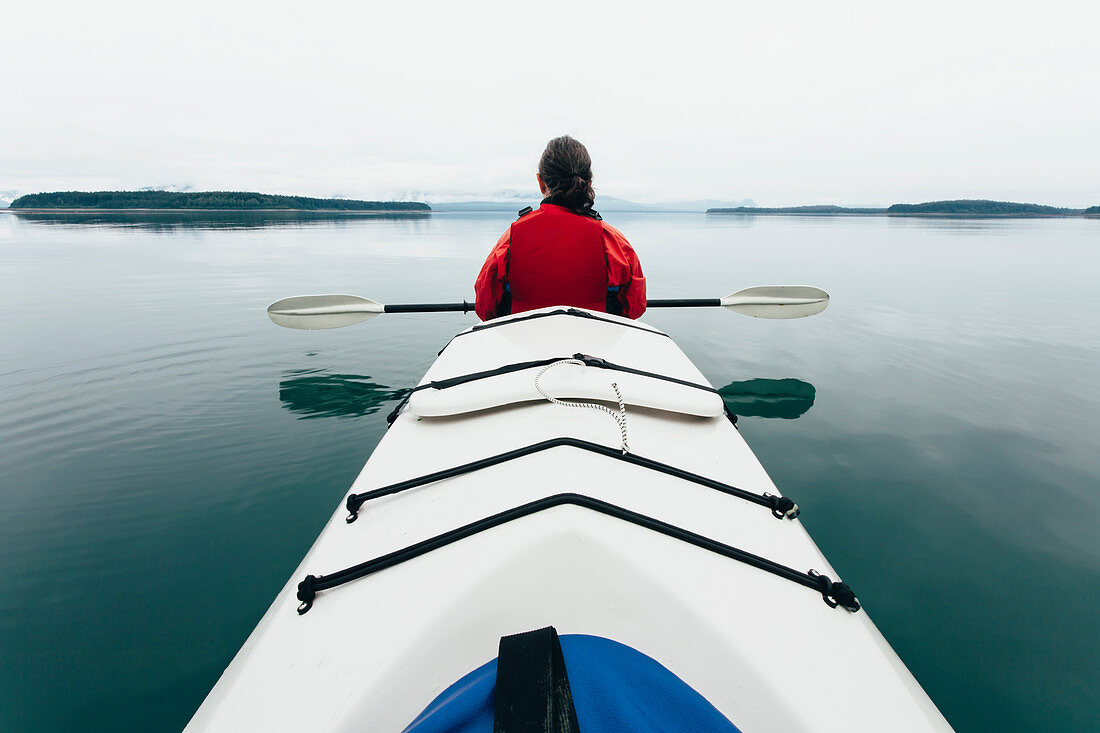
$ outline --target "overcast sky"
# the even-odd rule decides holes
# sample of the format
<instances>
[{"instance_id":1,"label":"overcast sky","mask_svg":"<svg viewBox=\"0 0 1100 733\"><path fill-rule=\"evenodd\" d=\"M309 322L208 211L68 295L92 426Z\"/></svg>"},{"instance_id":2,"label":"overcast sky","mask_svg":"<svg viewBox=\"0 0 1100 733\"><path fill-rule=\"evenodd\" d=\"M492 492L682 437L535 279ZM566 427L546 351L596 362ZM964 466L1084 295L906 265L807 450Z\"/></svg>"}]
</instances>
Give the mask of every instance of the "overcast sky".
<instances>
[{"instance_id":1,"label":"overcast sky","mask_svg":"<svg viewBox=\"0 0 1100 733\"><path fill-rule=\"evenodd\" d=\"M752 198L760 205L807 203L886 204L948 198L990 198L1076 206L1100 204L1100 2L687 2L355 2L56 2L11 0L0 5L0 191L87 190L167 186L440 201L533 191L537 159L548 138L567 132L584 141L592 154L598 194L643 201Z\"/></svg>"}]
</instances>

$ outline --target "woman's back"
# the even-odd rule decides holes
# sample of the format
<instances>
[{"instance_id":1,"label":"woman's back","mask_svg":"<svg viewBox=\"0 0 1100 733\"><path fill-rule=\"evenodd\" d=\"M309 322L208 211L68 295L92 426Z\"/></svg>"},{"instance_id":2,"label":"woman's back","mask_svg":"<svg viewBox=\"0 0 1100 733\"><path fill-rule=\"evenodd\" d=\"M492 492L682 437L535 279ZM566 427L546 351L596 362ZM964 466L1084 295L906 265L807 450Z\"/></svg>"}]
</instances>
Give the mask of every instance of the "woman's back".
<instances>
[{"instance_id":1,"label":"woman's back","mask_svg":"<svg viewBox=\"0 0 1100 733\"><path fill-rule=\"evenodd\" d=\"M592 208L594 200L590 157L582 144L564 135L549 142L540 160L537 180L545 198L537 211L525 210L498 241L484 264L475 284L477 313L484 320L502 315L556 305L567 305L601 311L611 311L633 318L639 317L645 309L645 280L637 257L624 235L605 223Z\"/></svg>"},{"instance_id":2,"label":"woman's back","mask_svg":"<svg viewBox=\"0 0 1100 733\"><path fill-rule=\"evenodd\" d=\"M537 210L522 217L512 224L510 234L509 282L511 298L511 312L518 312L562 304L602 311L606 306L608 280L605 261L602 222L594 218L577 215L559 206L544 204Z\"/></svg>"}]
</instances>

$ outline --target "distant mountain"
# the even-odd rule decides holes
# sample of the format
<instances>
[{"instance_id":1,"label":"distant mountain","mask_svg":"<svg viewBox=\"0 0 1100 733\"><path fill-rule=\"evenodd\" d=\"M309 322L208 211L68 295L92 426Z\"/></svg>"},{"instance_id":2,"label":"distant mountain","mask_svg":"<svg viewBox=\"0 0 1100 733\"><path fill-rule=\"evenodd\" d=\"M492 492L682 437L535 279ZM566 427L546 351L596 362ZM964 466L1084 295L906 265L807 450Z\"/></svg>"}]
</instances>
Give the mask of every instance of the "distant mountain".
<instances>
[{"instance_id":1,"label":"distant mountain","mask_svg":"<svg viewBox=\"0 0 1100 733\"><path fill-rule=\"evenodd\" d=\"M11 203L19 196L19 192L14 190L8 190L4 191L0 191L0 208L8 208Z\"/></svg>"},{"instance_id":2,"label":"distant mountain","mask_svg":"<svg viewBox=\"0 0 1100 733\"><path fill-rule=\"evenodd\" d=\"M11 208L28 209L160 209L183 210L221 209L240 210L286 210L395 211L431 211L427 204L416 202L386 202L345 199L330 199L266 194L253 192L180 192L156 190L141 191L59 192L24 195L11 202Z\"/></svg>"},{"instance_id":3,"label":"distant mountain","mask_svg":"<svg viewBox=\"0 0 1100 733\"><path fill-rule=\"evenodd\" d=\"M526 206L536 207L540 204L538 198L529 200L507 201L463 201L442 203L438 202L429 202L433 212L509 212L514 213Z\"/></svg>"},{"instance_id":4,"label":"distant mountain","mask_svg":"<svg viewBox=\"0 0 1100 733\"><path fill-rule=\"evenodd\" d=\"M701 213L710 208L726 206L754 206L755 202L751 198L733 202L710 199L704 200L673 200L655 203L639 203L612 197L597 197L596 208L601 211L618 212L688 212Z\"/></svg>"},{"instance_id":5,"label":"distant mountain","mask_svg":"<svg viewBox=\"0 0 1100 733\"><path fill-rule=\"evenodd\" d=\"M862 215L887 213L885 208L870 208L844 207L836 205L809 205L807 206L777 207L765 207L743 206L728 208L708 208L706 214L787 214L810 215L826 215L849 214Z\"/></svg>"},{"instance_id":6,"label":"distant mountain","mask_svg":"<svg viewBox=\"0 0 1100 733\"><path fill-rule=\"evenodd\" d=\"M188 184L166 184L168 185L149 186L137 188L138 191L165 191L178 193L194 191L194 187Z\"/></svg>"},{"instance_id":7,"label":"distant mountain","mask_svg":"<svg viewBox=\"0 0 1100 733\"><path fill-rule=\"evenodd\" d=\"M595 207L600 212L634 213L639 212L675 212L702 213L712 206L722 205L731 206L751 206L754 202L750 199L732 203L715 200L672 201L660 203L641 203L613 197L597 195ZM442 212L515 212L527 205L537 209L540 199L536 196L529 197L505 198L490 200L477 200L442 202L434 201L429 197L425 197L432 206L433 211Z\"/></svg>"}]
</instances>

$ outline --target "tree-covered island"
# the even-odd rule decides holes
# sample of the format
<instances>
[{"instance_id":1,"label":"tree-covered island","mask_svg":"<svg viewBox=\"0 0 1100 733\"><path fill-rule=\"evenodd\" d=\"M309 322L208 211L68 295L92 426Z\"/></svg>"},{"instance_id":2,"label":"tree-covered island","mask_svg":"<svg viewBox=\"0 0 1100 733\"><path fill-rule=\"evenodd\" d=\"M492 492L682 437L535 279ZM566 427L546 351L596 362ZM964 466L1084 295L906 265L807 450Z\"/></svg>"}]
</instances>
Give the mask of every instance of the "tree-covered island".
<instances>
[{"instance_id":1,"label":"tree-covered island","mask_svg":"<svg viewBox=\"0 0 1100 733\"><path fill-rule=\"evenodd\" d=\"M1100 213L1100 206L1087 209L1074 209L1034 204L985 200L947 200L912 204L895 204L885 208L855 208L829 205L765 208L751 207L717 208L708 209L707 214L736 214L837 215L868 215L991 218L1013 217L1017 218L1032 217L1057 217L1091 215Z\"/></svg>"},{"instance_id":2,"label":"tree-covered island","mask_svg":"<svg viewBox=\"0 0 1100 733\"><path fill-rule=\"evenodd\" d=\"M389 202L331 198L318 198L245 192L210 191L206 192L176 192L155 190L147 191L54 192L24 195L11 202L10 209L101 209L224 210L269 210L379 212L431 212L428 204L417 202Z\"/></svg>"},{"instance_id":3,"label":"tree-covered island","mask_svg":"<svg viewBox=\"0 0 1100 733\"><path fill-rule=\"evenodd\" d=\"M934 215L989 217L1027 217L1076 216L1084 213L1084 209L1073 209L1026 203L1006 202L983 200L950 200L911 204L894 204L886 210L886 214L903 215Z\"/></svg>"}]
</instances>

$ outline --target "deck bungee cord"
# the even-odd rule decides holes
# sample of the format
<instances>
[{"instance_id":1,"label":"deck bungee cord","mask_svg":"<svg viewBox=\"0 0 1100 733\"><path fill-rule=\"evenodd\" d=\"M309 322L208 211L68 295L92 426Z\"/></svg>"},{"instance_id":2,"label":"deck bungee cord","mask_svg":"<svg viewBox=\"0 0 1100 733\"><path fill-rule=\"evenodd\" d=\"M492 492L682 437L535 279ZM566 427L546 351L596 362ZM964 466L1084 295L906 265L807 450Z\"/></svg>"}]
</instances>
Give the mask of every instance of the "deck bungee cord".
<instances>
[{"instance_id":1,"label":"deck bungee cord","mask_svg":"<svg viewBox=\"0 0 1100 733\"><path fill-rule=\"evenodd\" d=\"M766 493L758 494L652 459L633 453L623 453L618 449L578 438L560 437L542 441L485 458L398 482L366 492L349 494L344 505L349 513L345 521L350 524L358 518L359 511L366 502L436 482L481 470L554 448L569 447L587 451L684 480L742 499L769 509L775 518L792 520L799 516L800 510L797 504L788 497Z\"/></svg>"},{"instance_id":2,"label":"deck bungee cord","mask_svg":"<svg viewBox=\"0 0 1100 733\"><path fill-rule=\"evenodd\" d=\"M771 560L662 521L589 496L575 493L560 493L509 509L359 564L325 575L307 575L298 585L297 598L301 603L297 610L300 615L310 611L318 591L325 591L395 566L479 533L558 506L571 505L591 510L635 525L749 565L821 593L823 601L832 608L841 607L853 613L861 609L858 600L848 585L811 570L799 571Z\"/></svg>"},{"instance_id":3,"label":"deck bungee cord","mask_svg":"<svg viewBox=\"0 0 1100 733\"><path fill-rule=\"evenodd\" d=\"M602 358L578 353L571 356L559 356L510 364L491 369L428 382L412 388L408 392L387 417L387 423L391 425L414 393L428 389L443 390L472 382L530 369L543 367L565 361L582 365L646 377L697 389L719 395L718 391L711 386L613 363Z\"/></svg>"}]
</instances>

